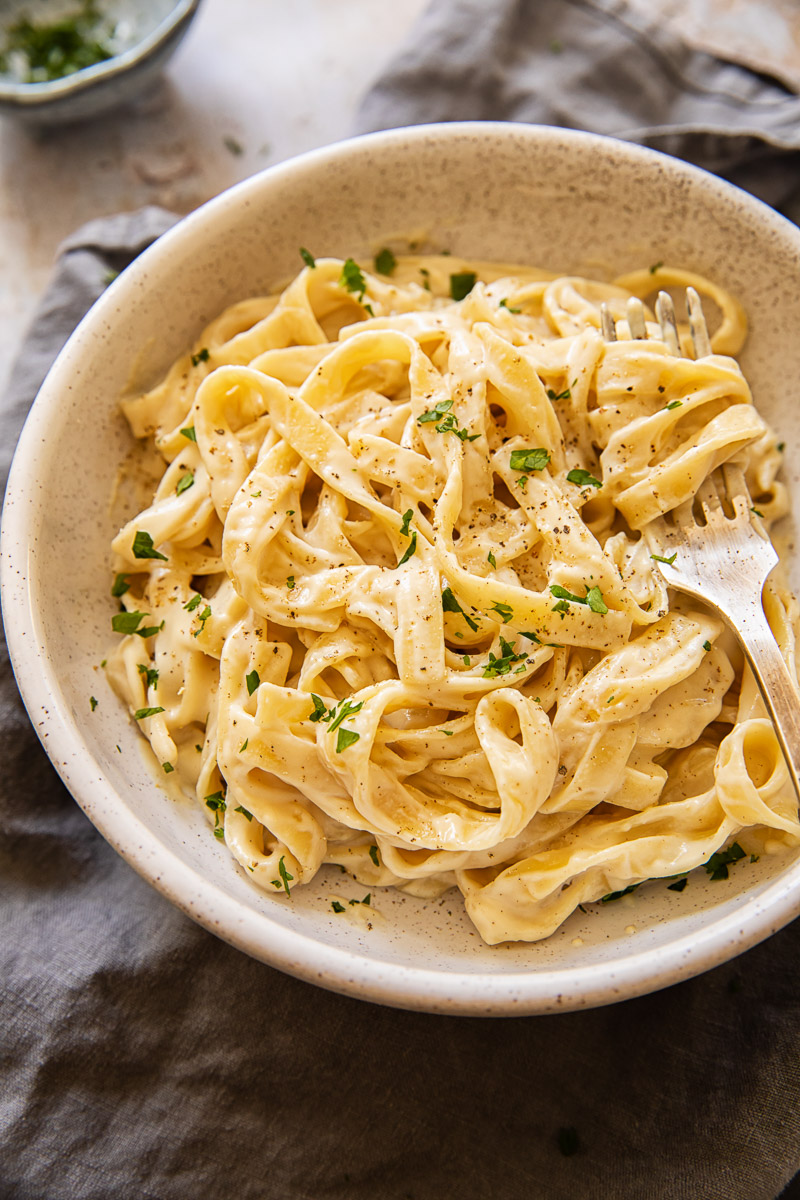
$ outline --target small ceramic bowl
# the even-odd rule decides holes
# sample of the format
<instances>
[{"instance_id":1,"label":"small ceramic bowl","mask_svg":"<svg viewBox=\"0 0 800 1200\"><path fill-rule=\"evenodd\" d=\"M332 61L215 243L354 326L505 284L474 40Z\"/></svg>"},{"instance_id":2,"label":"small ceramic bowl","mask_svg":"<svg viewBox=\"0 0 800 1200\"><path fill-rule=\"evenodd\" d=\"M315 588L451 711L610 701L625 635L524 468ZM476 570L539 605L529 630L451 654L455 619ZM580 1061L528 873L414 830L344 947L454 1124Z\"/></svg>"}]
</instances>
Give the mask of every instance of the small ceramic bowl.
<instances>
[{"instance_id":1,"label":"small ceramic bowl","mask_svg":"<svg viewBox=\"0 0 800 1200\"><path fill-rule=\"evenodd\" d=\"M19 58L6 54L0 64L0 112L40 124L60 124L87 118L130 100L145 89L162 69L179 44L199 6L199 0L104 0L96 6L103 42L113 56L63 76L31 82L19 77ZM74 17L82 11L82 0L56 5L48 0L0 0L0 55L6 48L10 32L23 20L41 28L51 28L54 21Z\"/></svg>"},{"instance_id":2,"label":"small ceramic bowl","mask_svg":"<svg viewBox=\"0 0 800 1200\"><path fill-rule=\"evenodd\" d=\"M399 251L403 237L457 254L605 277L663 261L706 274L741 298L751 320L751 332L743 361L757 404L787 446L787 481L797 501L800 409L783 401L778 383L800 379L800 231L764 205L717 179L680 162L623 142L552 128L484 123L428 126L367 136L313 152L248 179L180 221L111 285L72 336L41 389L21 438L8 487L2 534L3 603L9 647L29 714L65 784L103 834L139 872L189 915L242 950L299 977L362 998L429 1011L488 1015L543 1012L608 1003L662 987L722 962L769 935L800 912L800 855L791 853L736 866L727 880L712 881L698 871L682 893L646 886L614 903L574 915L545 943L486 946L472 927L455 892L431 902L387 890L374 894L372 928L331 911L331 893L360 899L364 890L330 867L288 899L254 887L209 830L199 806L168 799L143 759L141 737L99 668L111 645L110 548L120 517L109 509L120 465L134 444L116 402L126 388L151 386L225 305L269 290L302 267L298 248L366 261L388 241Z\"/></svg>"}]
</instances>

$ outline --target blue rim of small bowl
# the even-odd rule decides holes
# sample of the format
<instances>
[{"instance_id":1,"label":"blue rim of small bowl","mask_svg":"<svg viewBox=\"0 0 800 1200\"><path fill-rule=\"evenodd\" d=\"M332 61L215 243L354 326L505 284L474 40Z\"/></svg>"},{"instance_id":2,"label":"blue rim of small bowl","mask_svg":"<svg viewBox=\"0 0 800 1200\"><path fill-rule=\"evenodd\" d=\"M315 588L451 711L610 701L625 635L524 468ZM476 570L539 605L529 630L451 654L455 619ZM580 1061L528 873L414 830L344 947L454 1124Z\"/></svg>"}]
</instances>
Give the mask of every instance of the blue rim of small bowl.
<instances>
[{"instance_id":1,"label":"blue rim of small bowl","mask_svg":"<svg viewBox=\"0 0 800 1200\"><path fill-rule=\"evenodd\" d=\"M177 0L171 12L144 38L128 49L102 62L72 73L59 79L28 83L0 79L0 103L25 109L32 109L83 93L98 85L125 74L158 54L194 16L201 0Z\"/></svg>"}]
</instances>

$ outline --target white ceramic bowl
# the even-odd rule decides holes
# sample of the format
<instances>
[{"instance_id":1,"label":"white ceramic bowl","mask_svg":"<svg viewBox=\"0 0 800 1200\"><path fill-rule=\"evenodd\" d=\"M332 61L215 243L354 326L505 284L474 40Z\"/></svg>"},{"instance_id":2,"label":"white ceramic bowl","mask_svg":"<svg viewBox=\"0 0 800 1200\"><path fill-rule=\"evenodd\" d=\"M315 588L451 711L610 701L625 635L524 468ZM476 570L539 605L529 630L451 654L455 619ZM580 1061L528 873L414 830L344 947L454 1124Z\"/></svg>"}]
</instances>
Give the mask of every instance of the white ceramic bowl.
<instances>
[{"instance_id":1,"label":"white ceramic bowl","mask_svg":"<svg viewBox=\"0 0 800 1200\"><path fill-rule=\"evenodd\" d=\"M746 194L679 162L621 142L557 129L483 123L428 126L368 136L308 154L249 179L188 216L136 262L104 294L69 341L40 392L22 435L8 489L2 539L3 601L13 663L30 716L63 780L97 827L139 872L194 919L243 950L292 974L348 994L402 1007L473 1014L521 1014L602 1004L659 988L720 963L769 935L800 912L800 861L793 855L738 865L722 883L694 877L681 895L655 885L584 916L577 913L545 944L486 947L472 928L455 893L433 903L379 891L373 930L332 913L329 894L349 888L334 867L289 899L266 895L250 884L223 847L211 836L198 806L176 804L160 792L141 756L139 735L97 667L110 645L109 542L115 528L108 509L116 470L132 443L115 401L132 378L150 385L220 309L295 274L301 244L320 254L369 256L389 238L404 234L465 256L536 263L556 270L608 274L664 260L706 273L741 297L751 318L751 335L744 361L758 404L791 449L800 443L798 406L780 402L800 377L800 231Z\"/></svg>"}]
</instances>

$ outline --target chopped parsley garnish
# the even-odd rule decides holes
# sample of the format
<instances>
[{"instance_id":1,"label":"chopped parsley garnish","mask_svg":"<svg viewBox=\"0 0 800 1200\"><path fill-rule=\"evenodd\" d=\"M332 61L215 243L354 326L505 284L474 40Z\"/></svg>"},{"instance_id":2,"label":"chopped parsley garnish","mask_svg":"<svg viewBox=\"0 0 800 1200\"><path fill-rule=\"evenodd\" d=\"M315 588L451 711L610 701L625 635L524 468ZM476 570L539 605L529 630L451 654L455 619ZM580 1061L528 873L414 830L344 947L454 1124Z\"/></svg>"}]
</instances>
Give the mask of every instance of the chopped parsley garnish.
<instances>
[{"instance_id":1,"label":"chopped parsley garnish","mask_svg":"<svg viewBox=\"0 0 800 1200\"><path fill-rule=\"evenodd\" d=\"M750 511L760 518L764 519L764 513L754 506L750 506Z\"/></svg>"},{"instance_id":2,"label":"chopped parsley garnish","mask_svg":"<svg viewBox=\"0 0 800 1200\"><path fill-rule=\"evenodd\" d=\"M450 292L451 296L454 301L461 301L471 292L477 280L477 275L473 272L463 272L450 275Z\"/></svg>"},{"instance_id":3,"label":"chopped parsley garnish","mask_svg":"<svg viewBox=\"0 0 800 1200\"><path fill-rule=\"evenodd\" d=\"M374 265L377 272L387 276L392 276L397 264L395 256L390 248L384 248L374 257Z\"/></svg>"},{"instance_id":4,"label":"chopped parsley garnish","mask_svg":"<svg viewBox=\"0 0 800 1200\"><path fill-rule=\"evenodd\" d=\"M167 562L167 556L155 550L151 535L145 531L137 531L132 544L132 551L135 558L140 559L159 559Z\"/></svg>"},{"instance_id":5,"label":"chopped parsley garnish","mask_svg":"<svg viewBox=\"0 0 800 1200\"><path fill-rule=\"evenodd\" d=\"M134 719L138 721L156 715L165 711L164 707L158 706L151 706L137 709L134 714Z\"/></svg>"},{"instance_id":6,"label":"chopped parsley garnish","mask_svg":"<svg viewBox=\"0 0 800 1200\"><path fill-rule=\"evenodd\" d=\"M363 273L354 260L348 257L343 265L342 271L339 280L339 285L351 293L356 294L358 301L362 303L366 288L366 282Z\"/></svg>"},{"instance_id":7,"label":"chopped parsley garnish","mask_svg":"<svg viewBox=\"0 0 800 1200\"><path fill-rule=\"evenodd\" d=\"M279 861L279 873L280 879L271 881L273 885L279 888L283 887L287 895L290 895L289 881L290 883L295 877L287 871L283 855Z\"/></svg>"},{"instance_id":8,"label":"chopped parsley garnish","mask_svg":"<svg viewBox=\"0 0 800 1200\"><path fill-rule=\"evenodd\" d=\"M785 449L785 442L781 442L777 444L777 450L782 453Z\"/></svg>"},{"instance_id":9,"label":"chopped parsley garnish","mask_svg":"<svg viewBox=\"0 0 800 1200\"><path fill-rule=\"evenodd\" d=\"M711 650L711 645L710 641L706 640L703 644L703 649L707 652Z\"/></svg>"},{"instance_id":10,"label":"chopped parsley garnish","mask_svg":"<svg viewBox=\"0 0 800 1200\"><path fill-rule=\"evenodd\" d=\"M162 763L162 768L165 774L173 773L175 767L169 762Z\"/></svg>"},{"instance_id":11,"label":"chopped parsley garnish","mask_svg":"<svg viewBox=\"0 0 800 1200\"><path fill-rule=\"evenodd\" d=\"M148 667L146 664L141 663L136 665L138 672L145 677L145 686L150 687L155 687L159 677L159 672L157 669Z\"/></svg>"},{"instance_id":12,"label":"chopped parsley garnish","mask_svg":"<svg viewBox=\"0 0 800 1200\"><path fill-rule=\"evenodd\" d=\"M537 644L542 644L541 640L537 634L533 632L525 631L520 631L521 635L527 638Z\"/></svg>"},{"instance_id":13,"label":"chopped parsley garnish","mask_svg":"<svg viewBox=\"0 0 800 1200\"><path fill-rule=\"evenodd\" d=\"M517 314L521 313L522 309L519 307L513 307L509 305L506 298L502 298L499 302L499 307L507 309L510 313Z\"/></svg>"},{"instance_id":14,"label":"chopped parsley garnish","mask_svg":"<svg viewBox=\"0 0 800 1200\"><path fill-rule=\"evenodd\" d=\"M489 660L483 671L483 678L492 678L508 674L514 664L526 658L526 653L515 653L513 644L500 637L500 642L502 653L502 657L497 657L490 651L488 656Z\"/></svg>"},{"instance_id":15,"label":"chopped parsley garnish","mask_svg":"<svg viewBox=\"0 0 800 1200\"><path fill-rule=\"evenodd\" d=\"M111 589L111 595L118 598L127 592L131 586L125 575L120 573L115 576L115 579Z\"/></svg>"},{"instance_id":16,"label":"chopped parsley garnish","mask_svg":"<svg viewBox=\"0 0 800 1200\"><path fill-rule=\"evenodd\" d=\"M667 564L668 565L673 565L677 557L677 551L670 556L666 557L656 554L651 554L650 558L658 562Z\"/></svg>"},{"instance_id":17,"label":"chopped parsley garnish","mask_svg":"<svg viewBox=\"0 0 800 1200\"><path fill-rule=\"evenodd\" d=\"M577 379L573 380L572 384L559 393L556 393L554 389L549 388L546 393L551 402L556 402L565 399L571 399L571 388L575 386Z\"/></svg>"},{"instance_id":18,"label":"chopped parsley garnish","mask_svg":"<svg viewBox=\"0 0 800 1200\"><path fill-rule=\"evenodd\" d=\"M682 892L687 885L688 881L686 877L682 877L673 883L667 885L669 890L672 890L676 892Z\"/></svg>"},{"instance_id":19,"label":"chopped parsley garnish","mask_svg":"<svg viewBox=\"0 0 800 1200\"><path fill-rule=\"evenodd\" d=\"M402 523L400 531L402 535L409 537L410 522L413 516L413 510L409 508L403 515L402 519Z\"/></svg>"},{"instance_id":20,"label":"chopped parsley garnish","mask_svg":"<svg viewBox=\"0 0 800 1200\"><path fill-rule=\"evenodd\" d=\"M550 461L550 453L544 448L539 448L515 450L511 452L510 461L510 469L521 471L542 471Z\"/></svg>"},{"instance_id":21,"label":"chopped parsley garnish","mask_svg":"<svg viewBox=\"0 0 800 1200\"><path fill-rule=\"evenodd\" d=\"M585 604L594 612L603 615L607 614L608 610L598 586L587 588L586 596L580 597L570 592L560 584L550 585L551 594L558 599L560 603L554 607L553 611L565 612L569 610L565 607L565 602Z\"/></svg>"},{"instance_id":22,"label":"chopped parsley garnish","mask_svg":"<svg viewBox=\"0 0 800 1200\"><path fill-rule=\"evenodd\" d=\"M221 790L204 797L205 805L215 813L215 823L219 824L219 814L225 812L227 807L224 796Z\"/></svg>"},{"instance_id":23,"label":"chopped parsley garnish","mask_svg":"<svg viewBox=\"0 0 800 1200\"><path fill-rule=\"evenodd\" d=\"M708 861L704 864L704 868L709 875L712 881L724 880L729 877L728 867L746 856L746 852L741 847L738 842L734 842L731 846L712 855Z\"/></svg>"},{"instance_id":24,"label":"chopped parsley garnish","mask_svg":"<svg viewBox=\"0 0 800 1200\"><path fill-rule=\"evenodd\" d=\"M333 900L331 904L333 911L337 913L341 913L345 911L345 907L340 902Z\"/></svg>"},{"instance_id":25,"label":"chopped parsley garnish","mask_svg":"<svg viewBox=\"0 0 800 1200\"><path fill-rule=\"evenodd\" d=\"M469 655L465 654L462 660L467 667L471 667L471 660Z\"/></svg>"},{"instance_id":26,"label":"chopped parsley garnish","mask_svg":"<svg viewBox=\"0 0 800 1200\"><path fill-rule=\"evenodd\" d=\"M213 834L216 838L220 840L224 840L224 831L223 827L219 826L213 829Z\"/></svg>"},{"instance_id":27,"label":"chopped parsley garnish","mask_svg":"<svg viewBox=\"0 0 800 1200\"><path fill-rule=\"evenodd\" d=\"M513 610L511 606L497 601L493 606L492 604L490 611L494 611L500 616L503 623L506 624L513 618Z\"/></svg>"},{"instance_id":28,"label":"chopped parsley garnish","mask_svg":"<svg viewBox=\"0 0 800 1200\"><path fill-rule=\"evenodd\" d=\"M439 422L435 427L439 433L453 432L462 442L476 440L481 434L469 435L466 429L459 427L456 415L449 411L453 405L453 399L447 399L437 403L434 408L423 413L417 419L417 424L422 424L434 422Z\"/></svg>"},{"instance_id":29,"label":"chopped parsley garnish","mask_svg":"<svg viewBox=\"0 0 800 1200\"><path fill-rule=\"evenodd\" d=\"M79 11L70 15L59 15L49 21L32 21L24 13L6 27L5 48L0 56L0 70L9 71L9 59L19 59L25 83L36 83L60 79L110 59L114 53L107 39L113 37L114 27L106 15L100 12L92 0L83 0Z\"/></svg>"},{"instance_id":30,"label":"chopped parsley garnish","mask_svg":"<svg viewBox=\"0 0 800 1200\"><path fill-rule=\"evenodd\" d=\"M132 634L138 632L138 628L143 618L149 614L138 611L123 611L116 614L112 617L112 631L123 634Z\"/></svg>"},{"instance_id":31,"label":"chopped parsley garnish","mask_svg":"<svg viewBox=\"0 0 800 1200\"><path fill-rule=\"evenodd\" d=\"M454 403L452 399L448 399L439 402L431 409L421 414L417 419L417 424L429 423L441 420Z\"/></svg>"},{"instance_id":32,"label":"chopped parsley garnish","mask_svg":"<svg viewBox=\"0 0 800 1200\"><path fill-rule=\"evenodd\" d=\"M259 673L255 669L246 675L246 684L249 695L252 695L256 691L260 684L260 680Z\"/></svg>"},{"instance_id":33,"label":"chopped parsley garnish","mask_svg":"<svg viewBox=\"0 0 800 1200\"><path fill-rule=\"evenodd\" d=\"M203 362L208 362L210 356L208 348L204 347L197 353L191 355L192 366L196 366Z\"/></svg>"},{"instance_id":34,"label":"chopped parsley garnish","mask_svg":"<svg viewBox=\"0 0 800 1200\"><path fill-rule=\"evenodd\" d=\"M95 711L98 704L98 700L94 696L90 696L90 703L91 711Z\"/></svg>"},{"instance_id":35,"label":"chopped parsley garnish","mask_svg":"<svg viewBox=\"0 0 800 1200\"><path fill-rule=\"evenodd\" d=\"M350 899L348 902L351 907L358 904L367 905L369 906L371 903L371 893L369 893L360 901L356 899Z\"/></svg>"},{"instance_id":36,"label":"chopped parsley garnish","mask_svg":"<svg viewBox=\"0 0 800 1200\"><path fill-rule=\"evenodd\" d=\"M467 624L474 632L478 632L478 625L464 610L460 605L451 589L448 587L442 591L442 607L444 612L450 612L462 615Z\"/></svg>"},{"instance_id":37,"label":"chopped parsley garnish","mask_svg":"<svg viewBox=\"0 0 800 1200\"><path fill-rule=\"evenodd\" d=\"M497 565L495 557L492 551L488 551L487 560L492 567L496 569Z\"/></svg>"},{"instance_id":38,"label":"chopped parsley garnish","mask_svg":"<svg viewBox=\"0 0 800 1200\"><path fill-rule=\"evenodd\" d=\"M636 890L642 884L638 883L630 885L624 889L608 894L601 898L601 903L606 903L614 901Z\"/></svg>"},{"instance_id":39,"label":"chopped parsley garnish","mask_svg":"<svg viewBox=\"0 0 800 1200\"><path fill-rule=\"evenodd\" d=\"M653 275L661 268L662 268L664 264L661 260L650 266L649 271L650 274Z\"/></svg>"},{"instance_id":40,"label":"chopped parsley garnish","mask_svg":"<svg viewBox=\"0 0 800 1200\"><path fill-rule=\"evenodd\" d=\"M314 723L326 718L327 709L321 698L317 694L311 694L314 707L312 712L308 718Z\"/></svg>"},{"instance_id":41,"label":"chopped parsley garnish","mask_svg":"<svg viewBox=\"0 0 800 1200\"><path fill-rule=\"evenodd\" d=\"M560 1127L556 1136L559 1149L562 1155L566 1157L574 1156L580 1148L580 1140L577 1131L574 1127Z\"/></svg>"},{"instance_id":42,"label":"chopped parsley garnish","mask_svg":"<svg viewBox=\"0 0 800 1200\"><path fill-rule=\"evenodd\" d=\"M200 594L196 594L183 606L186 611L193 612L201 603L203 598Z\"/></svg>"},{"instance_id":43,"label":"chopped parsley garnish","mask_svg":"<svg viewBox=\"0 0 800 1200\"><path fill-rule=\"evenodd\" d=\"M300 256L307 267L312 268L316 268L316 261L313 255L304 247L300 247L299 250Z\"/></svg>"},{"instance_id":44,"label":"chopped parsley garnish","mask_svg":"<svg viewBox=\"0 0 800 1200\"><path fill-rule=\"evenodd\" d=\"M369 849L369 855L375 866L378 867L380 864L378 854L378 849L377 845L372 844Z\"/></svg>"},{"instance_id":45,"label":"chopped parsley garnish","mask_svg":"<svg viewBox=\"0 0 800 1200\"><path fill-rule=\"evenodd\" d=\"M589 472L583 469L573 469L568 472L566 477L568 481L580 486L592 486L598 488L602 487L602 482L595 477Z\"/></svg>"},{"instance_id":46,"label":"chopped parsley garnish","mask_svg":"<svg viewBox=\"0 0 800 1200\"><path fill-rule=\"evenodd\" d=\"M286 583L287 589L291 591L295 588L295 576L291 575L287 577Z\"/></svg>"},{"instance_id":47,"label":"chopped parsley garnish","mask_svg":"<svg viewBox=\"0 0 800 1200\"><path fill-rule=\"evenodd\" d=\"M203 610L199 613L197 618L200 622L200 627L192 634L196 639L200 634L204 630L206 621L211 617L212 611L209 605L206 605Z\"/></svg>"},{"instance_id":48,"label":"chopped parsley garnish","mask_svg":"<svg viewBox=\"0 0 800 1200\"><path fill-rule=\"evenodd\" d=\"M176 495L180 495L194 485L194 472L188 471L180 478L176 486Z\"/></svg>"},{"instance_id":49,"label":"chopped parsley garnish","mask_svg":"<svg viewBox=\"0 0 800 1200\"><path fill-rule=\"evenodd\" d=\"M411 540L409 545L402 557L397 564L399 566L407 562L415 553L417 544L417 534L415 530L411 534Z\"/></svg>"},{"instance_id":50,"label":"chopped parsley garnish","mask_svg":"<svg viewBox=\"0 0 800 1200\"><path fill-rule=\"evenodd\" d=\"M682 401L676 399L668 403L665 407L666 410L669 411L673 410L678 407L682 406Z\"/></svg>"},{"instance_id":51,"label":"chopped parsley garnish","mask_svg":"<svg viewBox=\"0 0 800 1200\"><path fill-rule=\"evenodd\" d=\"M180 433L188 440L196 443L196 433L194 425L180 429Z\"/></svg>"},{"instance_id":52,"label":"chopped parsley garnish","mask_svg":"<svg viewBox=\"0 0 800 1200\"><path fill-rule=\"evenodd\" d=\"M248 821L252 821L252 813L241 805L239 805L233 810L243 815Z\"/></svg>"},{"instance_id":53,"label":"chopped parsley garnish","mask_svg":"<svg viewBox=\"0 0 800 1200\"><path fill-rule=\"evenodd\" d=\"M339 729L337 737L336 752L341 753L350 746L359 740L360 736L358 732L343 728Z\"/></svg>"},{"instance_id":54,"label":"chopped parsley garnish","mask_svg":"<svg viewBox=\"0 0 800 1200\"><path fill-rule=\"evenodd\" d=\"M330 732L338 728L345 719L361 710L363 706L363 700L354 704L348 699L345 699L332 707L329 711L328 716L325 720L331 720Z\"/></svg>"},{"instance_id":55,"label":"chopped parsley garnish","mask_svg":"<svg viewBox=\"0 0 800 1200\"><path fill-rule=\"evenodd\" d=\"M240 748L240 753L242 753L247 749L249 742L249 738L246 738L241 747Z\"/></svg>"}]
</instances>

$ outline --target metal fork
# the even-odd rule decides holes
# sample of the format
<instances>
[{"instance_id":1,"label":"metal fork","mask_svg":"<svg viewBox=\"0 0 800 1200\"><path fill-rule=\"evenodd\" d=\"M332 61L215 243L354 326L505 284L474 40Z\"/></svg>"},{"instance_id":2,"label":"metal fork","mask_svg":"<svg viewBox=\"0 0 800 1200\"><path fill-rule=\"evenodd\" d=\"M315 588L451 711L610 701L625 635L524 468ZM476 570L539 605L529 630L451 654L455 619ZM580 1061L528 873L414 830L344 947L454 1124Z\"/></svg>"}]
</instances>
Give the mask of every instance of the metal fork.
<instances>
[{"instance_id":1,"label":"metal fork","mask_svg":"<svg viewBox=\"0 0 800 1200\"><path fill-rule=\"evenodd\" d=\"M764 583L778 562L777 553L764 532L753 521L754 511L741 467L731 462L712 472L699 489L695 500L685 502L671 513L650 523L646 534L651 553L668 584L708 605L727 623L739 639L772 720L796 792L800 800L800 697L765 615L762 597ZM695 359L712 352L699 296L694 289L687 289L687 304ZM663 337L672 353L681 353L671 298L662 291L655 309ZM647 337L642 301L628 301L627 319L632 338ZM614 322L606 305L601 308L603 334L607 341L617 340Z\"/></svg>"}]
</instances>

